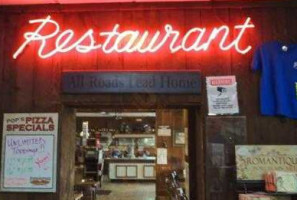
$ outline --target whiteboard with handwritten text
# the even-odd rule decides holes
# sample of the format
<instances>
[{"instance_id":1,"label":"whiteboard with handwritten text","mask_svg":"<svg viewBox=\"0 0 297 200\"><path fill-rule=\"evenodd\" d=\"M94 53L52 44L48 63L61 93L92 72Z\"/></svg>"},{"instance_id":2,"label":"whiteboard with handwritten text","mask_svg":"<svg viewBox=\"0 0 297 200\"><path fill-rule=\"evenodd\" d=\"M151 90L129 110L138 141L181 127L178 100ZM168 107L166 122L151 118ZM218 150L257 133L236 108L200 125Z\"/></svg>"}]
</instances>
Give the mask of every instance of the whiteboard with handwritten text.
<instances>
[{"instance_id":1,"label":"whiteboard with handwritten text","mask_svg":"<svg viewBox=\"0 0 297 200\"><path fill-rule=\"evenodd\" d=\"M22 114L4 114L3 136L1 182L1 191L14 192L56 192L56 171L57 161L56 163L57 145L58 114L54 113L26 113Z\"/></svg>"}]
</instances>

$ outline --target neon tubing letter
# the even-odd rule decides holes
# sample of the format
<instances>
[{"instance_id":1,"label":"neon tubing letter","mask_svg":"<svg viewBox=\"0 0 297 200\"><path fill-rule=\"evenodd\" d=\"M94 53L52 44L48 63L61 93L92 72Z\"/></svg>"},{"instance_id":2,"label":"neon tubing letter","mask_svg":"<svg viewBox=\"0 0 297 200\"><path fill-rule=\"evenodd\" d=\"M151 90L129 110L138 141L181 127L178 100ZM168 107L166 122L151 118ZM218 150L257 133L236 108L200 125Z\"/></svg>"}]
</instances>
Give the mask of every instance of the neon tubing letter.
<instances>
[{"instance_id":1,"label":"neon tubing letter","mask_svg":"<svg viewBox=\"0 0 297 200\"><path fill-rule=\"evenodd\" d=\"M156 42L161 34L160 31L157 31L154 35L152 39L150 41L148 45L145 49L140 49L138 50L142 53L146 52L150 52L152 53L158 51L164 44L167 40L169 38L170 34L166 33L166 34L160 42L160 43L156 45ZM169 25L165 25L165 28L166 30L166 26L171 26Z\"/></svg>"},{"instance_id":2,"label":"neon tubing letter","mask_svg":"<svg viewBox=\"0 0 297 200\"><path fill-rule=\"evenodd\" d=\"M168 25L167 24L166 31L167 33L172 34L174 35L169 47L172 54L173 53L174 53L178 51L182 48L181 45L179 45L175 47L174 46L178 39L180 34L179 31L177 31L173 30L172 26Z\"/></svg>"},{"instance_id":3,"label":"neon tubing letter","mask_svg":"<svg viewBox=\"0 0 297 200\"><path fill-rule=\"evenodd\" d=\"M139 35L139 31L126 31L122 33L120 33L115 42L114 47L115 51L120 53L121 52L126 52L130 53L134 51L135 50L131 49L133 45L137 39ZM121 40L124 44L125 43L123 47L119 47L121 44ZM123 41L127 38L128 40L128 42Z\"/></svg>"},{"instance_id":4,"label":"neon tubing letter","mask_svg":"<svg viewBox=\"0 0 297 200\"><path fill-rule=\"evenodd\" d=\"M51 17L49 15L48 17L44 19L40 19L30 20L29 23L32 24L37 23L41 23L39 27L37 28L35 32L28 32L24 34L24 37L26 40L19 48L15 53L13 56L13 57L15 60L18 56L31 41L36 41L40 40L41 41L41 45L38 51L39 56L43 58L42 53L46 45L46 40L53 37L58 34L59 30L59 25L55 21L51 20ZM55 25L55 31L52 33L44 36L40 35L41 30L49 23Z\"/></svg>"},{"instance_id":5,"label":"neon tubing letter","mask_svg":"<svg viewBox=\"0 0 297 200\"><path fill-rule=\"evenodd\" d=\"M152 53L157 51L166 45L166 48L172 53L182 50L183 51L206 51L216 38L222 34L219 44L219 48L224 52L233 48L240 54L245 54L250 51L252 47L250 45L244 48L239 47L242 38L247 29L256 27L251 22L251 18L247 18L243 24L237 25L233 28L240 31L230 43L226 44L231 31L229 27L225 25L213 28L210 34L204 43L201 42L207 30L206 28L195 27L187 31L184 36L181 36L179 31L174 29L170 24L165 24L163 32L157 30L153 33L151 38L149 38L149 31L145 30L143 34L138 31L127 30L119 33L119 24L114 25L113 30L108 32L100 32L98 36L106 37L105 41L101 44L96 44L94 36L94 31L91 29L87 30L77 41L72 42L75 33L72 29L68 29L60 33L60 28L58 23L48 16L43 19L37 19L28 21L31 24L40 24L34 32L26 32L24 35L25 40L12 56L15 60L31 42L40 41L41 43L38 50L38 56L41 58L48 58L58 53L65 53L69 51L74 50L80 53L87 53L93 50L100 49L106 54L114 52L121 53L125 52L130 53L134 52L143 53L149 52ZM55 39L55 48L46 52L45 47L51 38ZM48 34L42 34L43 29L47 26L51 26L54 25L54 30ZM195 40L190 44L189 38L194 34L197 34ZM168 39L172 40L167 44Z\"/></svg>"},{"instance_id":6,"label":"neon tubing letter","mask_svg":"<svg viewBox=\"0 0 297 200\"><path fill-rule=\"evenodd\" d=\"M113 29L112 32L102 32L101 31L100 36L107 36L107 38L102 46L102 51L107 54L108 53L112 53L112 52L114 49L114 45L108 49L107 48L107 47L111 40L114 36L118 36L119 34L117 30L118 30L119 26L119 24L116 24Z\"/></svg>"},{"instance_id":7,"label":"neon tubing letter","mask_svg":"<svg viewBox=\"0 0 297 200\"><path fill-rule=\"evenodd\" d=\"M193 28L187 32L184 37L182 41L182 44L181 45L183 50L188 52L189 51L194 50L199 51L199 45L203 36L204 36L206 29L204 28ZM199 34L196 39L194 43L191 46L187 47L186 48L186 43L191 34L195 33L196 31Z\"/></svg>"},{"instance_id":8,"label":"neon tubing letter","mask_svg":"<svg viewBox=\"0 0 297 200\"><path fill-rule=\"evenodd\" d=\"M240 49L239 44L239 43L242 38L244 33L245 33L246 29L250 28L254 28L255 26L254 24L250 24L251 20L251 19L252 18L248 17L243 25L239 25L235 26L235 29L240 29L240 32L237 37L234 41L235 48L239 53L244 54L248 53L252 48L250 45L245 49Z\"/></svg>"}]
</instances>

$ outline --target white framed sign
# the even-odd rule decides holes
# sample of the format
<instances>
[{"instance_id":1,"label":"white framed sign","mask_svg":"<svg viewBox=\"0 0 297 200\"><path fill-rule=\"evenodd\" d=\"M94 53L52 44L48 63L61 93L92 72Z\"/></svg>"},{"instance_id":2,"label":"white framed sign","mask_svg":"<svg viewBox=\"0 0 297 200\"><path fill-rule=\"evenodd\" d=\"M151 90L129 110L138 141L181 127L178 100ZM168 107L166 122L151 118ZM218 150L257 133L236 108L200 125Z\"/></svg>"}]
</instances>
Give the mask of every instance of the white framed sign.
<instances>
[{"instance_id":1,"label":"white framed sign","mask_svg":"<svg viewBox=\"0 0 297 200\"><path fill-rule=\"evenodd\" d=\"M212 77L206 77L207 88L207 92L208 106L209 115L235 114L239 113L238 99L237 92L237 84L235 76L216 76Z\"/></svg>"},{"instance_id":2,"label":"white framed sign","mask_svg":"<svg viewBox=\"0 0 297 200\"><path fill-rule=\"evenodd\" d=\"M1 165L1 191L10 192L56 192L57 156L58 113L10 113L8 114L4 114L3 129L2 154Z\"/></svg>"},{"instance_id":3,"label":"white framed sign","mask_svg":"<svg viewBox=\"0 0 297 200\"><path fill-rule=\"evenodd\" d=\"M159 126L158 129L158 133L157 131L158 135L158 136L162 136L169 137L171 136L171 130L170 126Z\"/></svg>"}]
</instances>

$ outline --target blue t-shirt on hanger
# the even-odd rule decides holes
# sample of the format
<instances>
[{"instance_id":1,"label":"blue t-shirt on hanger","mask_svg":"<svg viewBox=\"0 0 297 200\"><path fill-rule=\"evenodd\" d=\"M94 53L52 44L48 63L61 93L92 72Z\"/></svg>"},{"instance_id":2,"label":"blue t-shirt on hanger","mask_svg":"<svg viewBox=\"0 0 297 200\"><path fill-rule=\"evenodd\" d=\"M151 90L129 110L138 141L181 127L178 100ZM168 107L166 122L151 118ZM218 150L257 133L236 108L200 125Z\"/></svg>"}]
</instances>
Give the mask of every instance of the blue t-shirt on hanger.
<instances>
[{"instance_id":1,"label":"blue t-shirt on hanger","mask_svg":"<svg viewBox=\"0 0 297 200\"><path fill-rule=\"evenodd\" d=\"M253 71L260 70L262 74L261 79L260 93L261 109L261 113L264 115L272 115L270 116L279 115L285 116L287 117L297 119L297 44L288 45L284 45L279 42L270 42L264 44L257 49L254 56L252 66Z\"/></svg>"}]
</instances>

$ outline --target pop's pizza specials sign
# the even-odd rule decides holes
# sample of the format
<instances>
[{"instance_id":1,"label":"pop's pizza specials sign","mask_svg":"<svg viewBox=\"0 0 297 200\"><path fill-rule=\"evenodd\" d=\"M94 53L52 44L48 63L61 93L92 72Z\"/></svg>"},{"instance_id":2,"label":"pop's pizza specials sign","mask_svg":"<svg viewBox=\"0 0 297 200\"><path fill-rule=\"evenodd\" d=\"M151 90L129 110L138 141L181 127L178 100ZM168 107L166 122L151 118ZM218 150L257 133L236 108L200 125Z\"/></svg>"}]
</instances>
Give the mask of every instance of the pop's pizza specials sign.
<instances>
[{"instance_id":1,"label":"pop's pizza specials sign","mask_svg":"<svg viewBox=\"0 0 297 200\"><path fill-rule=\"evenodd\" d=\"M56 192L56 177L57 155L58 113L15 113L13 114L4 114L3 129L2 159L1 180L1 191L14 192Z\"/></svg>"}]
</instances>

